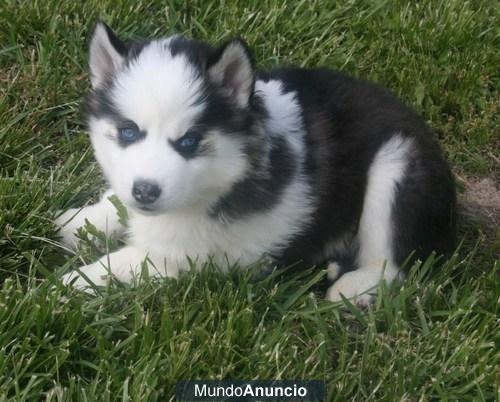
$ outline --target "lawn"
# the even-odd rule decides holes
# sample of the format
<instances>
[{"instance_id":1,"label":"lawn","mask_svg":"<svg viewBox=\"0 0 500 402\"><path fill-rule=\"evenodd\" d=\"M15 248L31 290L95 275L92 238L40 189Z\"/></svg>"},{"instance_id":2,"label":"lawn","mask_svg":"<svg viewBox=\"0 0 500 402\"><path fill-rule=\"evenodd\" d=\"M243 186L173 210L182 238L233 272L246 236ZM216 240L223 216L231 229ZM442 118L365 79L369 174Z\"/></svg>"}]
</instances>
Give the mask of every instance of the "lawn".
<instances>
[{"instance_id":1,"label":"lawn","mask_svg":"<svg viewBox=\"0 0 500 402\"><path fill-rule=\"evenodd\" d=\"M201 272L190 271L176 280L148 281L136 288L118 284L94 297L61 287L58 280L62 273L106 252L101 246L85 240L75 256L62 248L52 221L58 210L79 206L98 195L103 186L79 112L79 102L89 85L86 67L88 34L99 16L123 36L137 38L180 33L216 42L239 34L248 41L261 68L284 64L331 67L383 84L422 114L437 134L456 173L460 193L465 193L471 180L486 178L494 182L500 180L500 80L500 9L495 1L372 1L352 0L144 1L3 0L0 4L0 400L101 401L113 400L156 401L172 400L177 379L317 379L326 381L327 400L383 401L416 400L500 400L499 270L500 240L495 209L488 219L462 218L460 226L462 245L453 258L440 265L432 258L412 268L405 285L381 289L376 305L364 311L348 303L340 307L323 300L321 283L326 273L318 270L256 279L245 273L224 274L211 265Z\"/></svg>"}]
</instances>

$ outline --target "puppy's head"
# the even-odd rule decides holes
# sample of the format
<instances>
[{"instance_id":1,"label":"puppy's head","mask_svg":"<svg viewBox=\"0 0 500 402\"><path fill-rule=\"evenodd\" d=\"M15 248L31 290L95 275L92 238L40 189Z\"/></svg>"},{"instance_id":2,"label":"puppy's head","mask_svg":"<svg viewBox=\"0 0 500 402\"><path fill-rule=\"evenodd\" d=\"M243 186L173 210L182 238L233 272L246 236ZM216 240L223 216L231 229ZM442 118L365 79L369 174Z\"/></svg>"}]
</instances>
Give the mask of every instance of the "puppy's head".
<instances>
[{"instance_id":1,"label":"puppy's head","mask_svg":"<svg viewBox=\"0 0 500 402\"><path fill-rule=\"evenodd\" d=\"M96 157L116 194L128 206L145 213L159 213L177 208L206 207L215 202L246 174L250 164L247 149L254 140L256 125L254 99L254 74L247 46L240 40L233 40L218 48L214 48L207 44L178 36L138 43L125 44L104 23L98 23L91 38L89 59L92 89L85 102L84 108Z\"/></svg>"}]
</instances>

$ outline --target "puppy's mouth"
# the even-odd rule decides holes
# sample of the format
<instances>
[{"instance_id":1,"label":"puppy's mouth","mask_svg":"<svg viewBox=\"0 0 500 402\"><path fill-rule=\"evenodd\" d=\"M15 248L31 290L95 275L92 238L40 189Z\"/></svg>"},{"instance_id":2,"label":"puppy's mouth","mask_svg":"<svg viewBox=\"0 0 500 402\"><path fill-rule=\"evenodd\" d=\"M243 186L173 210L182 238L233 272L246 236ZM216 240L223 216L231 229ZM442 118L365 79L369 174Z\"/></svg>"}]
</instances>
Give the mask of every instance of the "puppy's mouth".
<instances>
[{"instance_id":1,"label":"puppy's mouth","mask_svg":"<svg viewBox=\"0 0 500 402\"><path fill-rule=\"evenodd\" d=\"M157 215L161 213L161 210L160 210L156 207L152 205L139 204L135 204L134 207L137 211L138 212L144 215Z\"/></svg>"}]
</instances>

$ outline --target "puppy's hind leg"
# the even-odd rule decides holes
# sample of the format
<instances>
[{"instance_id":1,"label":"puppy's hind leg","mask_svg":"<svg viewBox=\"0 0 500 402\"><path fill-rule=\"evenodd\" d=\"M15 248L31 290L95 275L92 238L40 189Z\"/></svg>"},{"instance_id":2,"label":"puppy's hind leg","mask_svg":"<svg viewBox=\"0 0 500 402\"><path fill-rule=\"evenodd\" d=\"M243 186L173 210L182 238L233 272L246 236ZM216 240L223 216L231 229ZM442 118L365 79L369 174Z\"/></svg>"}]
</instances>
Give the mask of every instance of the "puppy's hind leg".
<instances>
[{"instance_id":1,"label":"puppy's hind leg","mask_svg":"<svg viewBox=\"0 0 500 402\"><path fill-rule=\"evenodd\" d=\"M407 162L408 151L411 146L410 140L404 139L399 135L395 135L380 148L369 170L364 203L358 231L359 249L357 260L358 269L343 274L327 291L327 298L332 301L341 301L341 294L346 298L352 298L357 304L366 305L372 302L380 282L384 280L388 283L392 282L399 275L399 268L394 261L393 244L394 240L394 228L392 216L393 209L398 207L394 203L397 184L402 180Z\"/></svg>"},{"instance_id":2,"label":"puppy's hind leg","mask_svg":"<svg viewBox=\"0 0 500 402\"><path fill-rule=\"evenodd\" d=\"M78 229L84 226L87 220L99 230L112 237L119 237L125 231L125 227L119 222L119 218L115 207L108 198L114 194L110 189L101 197L100 201L95 204L82 208L72 208L64 212L55 220L55 224L59 227L63 243L70 248L75 248L78 242L76 234Z\"/></svg>"}]
</instances>

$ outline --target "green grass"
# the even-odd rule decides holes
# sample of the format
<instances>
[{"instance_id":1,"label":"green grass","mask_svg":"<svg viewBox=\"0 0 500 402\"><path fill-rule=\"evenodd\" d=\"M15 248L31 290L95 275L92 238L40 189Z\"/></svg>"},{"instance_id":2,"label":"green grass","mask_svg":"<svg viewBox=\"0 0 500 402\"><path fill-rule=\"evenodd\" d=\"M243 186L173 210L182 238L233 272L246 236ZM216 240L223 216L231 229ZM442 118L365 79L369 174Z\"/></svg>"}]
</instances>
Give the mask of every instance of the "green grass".
<instances>
[{"instance_id":1,"label":"green grass","mask_svg":"<svg viewBox=\"0 0 500 402\"><path fill-rule=\"evenodd\" d=\"M57 276L79 264L78 258L91 260L104 251L87 242L76 257L66 254L58 244L52 220L57 210L82 204L99 193L102 179L94 161L78 111L79 99L88 87L86 60L87 35L98 16L126 37L145 37L178 32L215 42L239 34L247 39L261 68L281 64L333 67L384 84L418 110L436 131L454 168L463 175L499 177L499 123L500 8L492 1L297 1L122 1L9 1L0 3L0 400L170 400L176 380L233 378L250 379L325 379L329 400L395 401L403 400L499 400L500 329L499 320L499 235L484 236L482 229L470 224L460 225L465 244L457 255L436 271L433 260L413 269L403 288L382 289L377 305L364 312L349 304L342 308L324 301L316 285L324 273L311 272L251 281L246 273L222 274L214 267L184 275L180 279L146 283L136 289L117 285L95 298L57 286Z\"/></svg>"}]
</instances>

